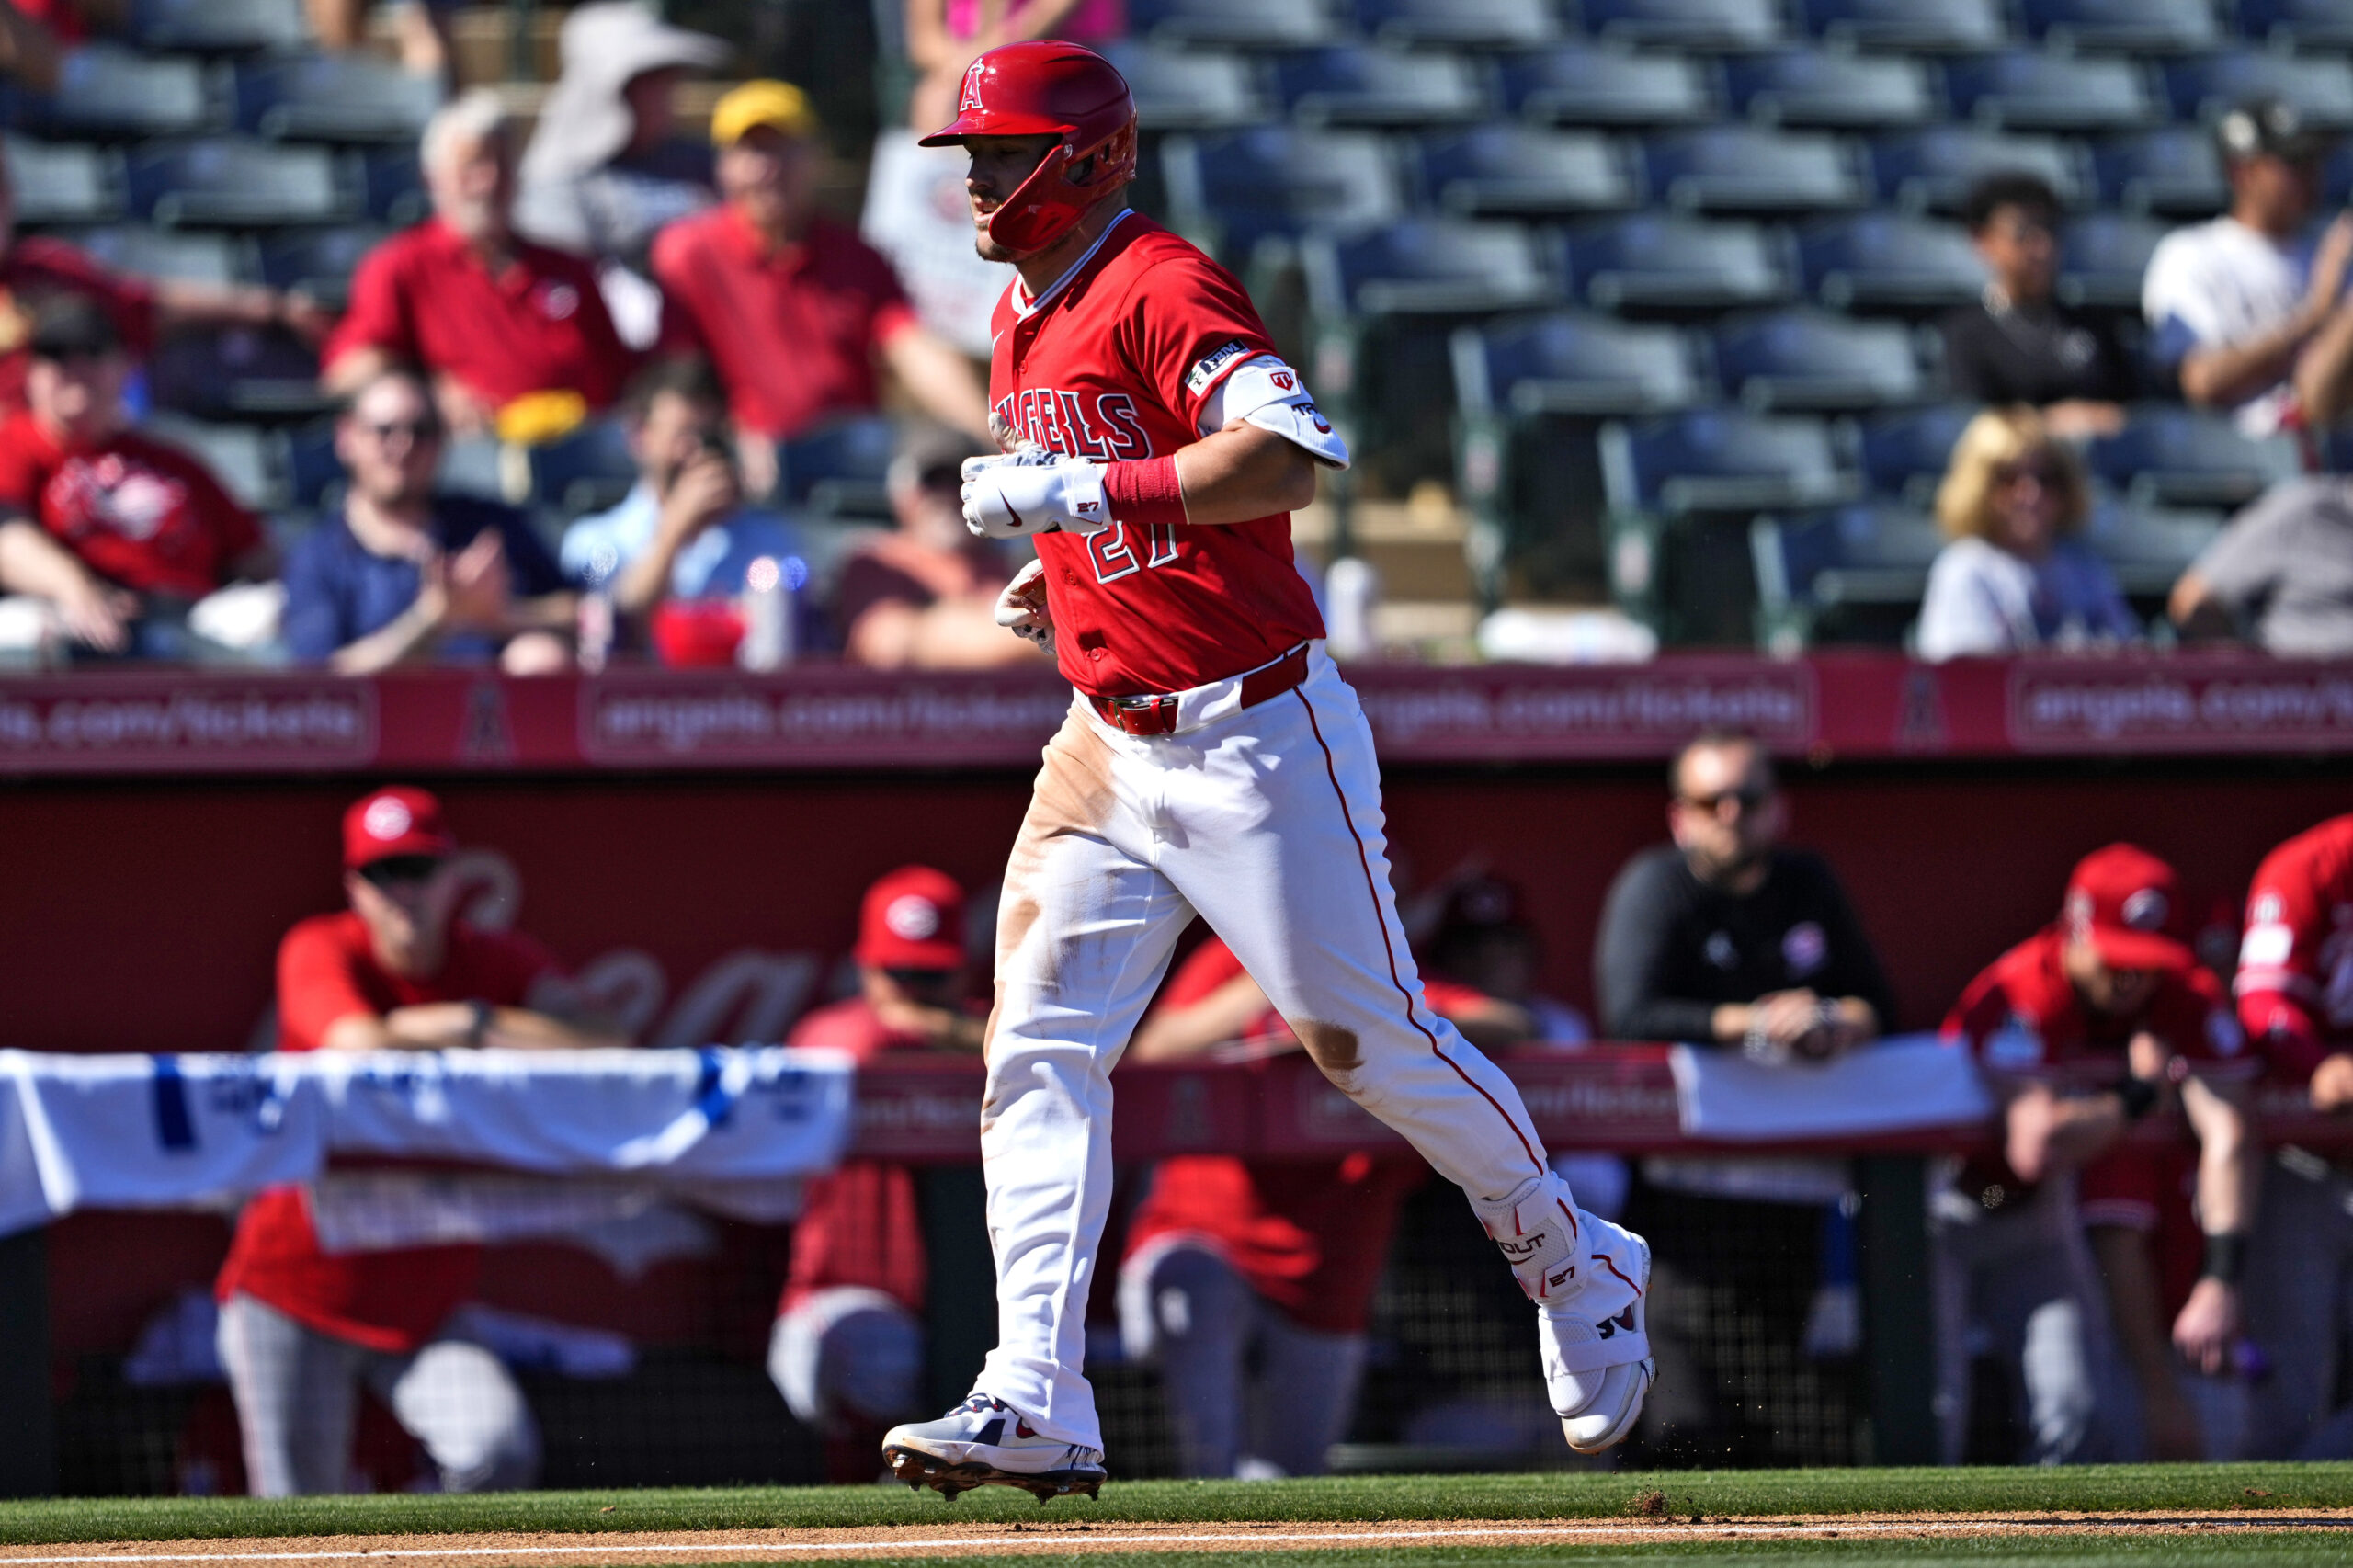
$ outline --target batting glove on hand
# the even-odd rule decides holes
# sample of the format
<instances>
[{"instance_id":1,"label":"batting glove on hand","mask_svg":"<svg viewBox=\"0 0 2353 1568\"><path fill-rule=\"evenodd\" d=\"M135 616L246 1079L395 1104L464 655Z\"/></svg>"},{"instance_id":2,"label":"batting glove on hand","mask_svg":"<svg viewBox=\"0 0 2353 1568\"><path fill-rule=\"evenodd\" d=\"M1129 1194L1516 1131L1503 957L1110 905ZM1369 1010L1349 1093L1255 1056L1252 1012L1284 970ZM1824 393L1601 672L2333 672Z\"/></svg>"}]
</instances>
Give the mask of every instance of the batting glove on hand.
<instances>
[{"instance_id":1,"label":"batting glove on hand","mask_svg":"<svg viewBox=\"0 0 2353 1568\"><path fill-rule=\"evenodd\" d=\"M971 532L984 538L1007 539L1059 530L1091 536L1110 527L1111 519L1103 487L1102 468L1087 460L1051 453L1031 443L1024 443L1013 452L1003 456L969 458L962 463L961 512Z\"/></svg>"},{"instance_id":2,"label":"batting glove on hand","mask_svg":"<svg viewBox=\"0 0 2353 1568\"><path fill-rule=\"evenodd\" d=\"M995 601L995 621L1052 656L1054 651L1054 628L1048 609L1042 563L1033 560L1021 569Z\"/></svg>"}]
</instances>

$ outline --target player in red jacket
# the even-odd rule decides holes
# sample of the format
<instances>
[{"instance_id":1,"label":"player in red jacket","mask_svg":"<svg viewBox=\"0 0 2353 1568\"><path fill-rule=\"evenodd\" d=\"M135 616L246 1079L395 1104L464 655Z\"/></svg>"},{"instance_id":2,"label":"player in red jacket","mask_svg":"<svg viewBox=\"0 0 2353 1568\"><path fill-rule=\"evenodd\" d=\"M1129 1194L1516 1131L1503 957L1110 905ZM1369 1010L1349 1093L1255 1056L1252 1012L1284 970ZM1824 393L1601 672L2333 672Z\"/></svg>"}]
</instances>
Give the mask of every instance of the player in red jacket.
<instances>
[{"instance_id":1,"label":"player in red jacket","mask_svg":"<svg viewBox=\"0 0 2353 1568\"><path fill-rule=\"evenodd\" d=\"M1637 1236L1576 1209L1510 1082L1427 1005L1392 904L1372 738L1354 695L1324 652L1316 605L1292 562L1289 513L1313 499L1319 465L1344 467L1349 456L1229 272L1126 205L1136 156L1134 108L1124 79L1102 58L1068 43L1031 42L992 49L966 72L956 120L926 141L965 147L979 250L1017 273L995 313L990 394L1006 454L967 462L962 509L976 533L1033 539L1039 558L1007 590L999 619L1052 650L1078 695L1044 762L1007 868L982 1139L997 1276L998 1337L968 1402L940 1420L894 1428L884 1449L901 1479L949 1492L996 1482L1051 1494L1100 1486L1103 1439L1084 1364L1084 1311L1112 1187L1109 1075L1195 913L1229 945L1334 1083L1396 1130L1467 1195L1533 1301L1551 1400L1574 1447L1601 1449L1631 1429L1653 1374L1643 1315L1649 1251Z\"/></svg>"}]
</instances>

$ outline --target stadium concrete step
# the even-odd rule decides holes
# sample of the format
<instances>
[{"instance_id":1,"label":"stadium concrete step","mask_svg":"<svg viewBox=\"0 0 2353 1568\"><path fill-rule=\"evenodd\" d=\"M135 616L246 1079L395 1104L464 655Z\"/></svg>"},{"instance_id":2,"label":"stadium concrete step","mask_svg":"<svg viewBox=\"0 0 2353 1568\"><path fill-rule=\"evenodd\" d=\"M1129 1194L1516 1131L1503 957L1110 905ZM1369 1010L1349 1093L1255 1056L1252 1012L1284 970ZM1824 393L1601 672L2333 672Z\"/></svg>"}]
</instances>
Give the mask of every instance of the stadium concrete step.
<instances>
[{"instance_id":1,"label":"stadium concrete step","mask_svg":"<svg viewBox=\"0 0 2353 1568\"><path fill-rule=\"evenodd\" d=\"M1352 513L1353 552L1370 562L1381 574L1384 604L1432 601L1470 605L1473 590L1462 551L1468 519L1438 486L1425 486L1413 500L1402 501L1358 501ZM1335 516L1328 503L1323 501L1293 516L1294 543L1313 561L1326 563L1333 552Z\"/></svg>"},{"instance_id":2,"label":"stadium concrete step","mask_svg":"<svg viewBox=\"0 0 2353 1568\"><path fill-rule=\"evenodd\" d=\"M516 16L506 5L480 5L464 7L452 14L449 28L458 79L469 85L506 81L513 75L515 62ZM540 81L552 81L559 73L559 31L565 13L558 7L538 7L529 15L528 50L529 77ZM367 22L369 47L390 58L398 58L397 6L372 6Z\"/></svg>"}]
</instances>

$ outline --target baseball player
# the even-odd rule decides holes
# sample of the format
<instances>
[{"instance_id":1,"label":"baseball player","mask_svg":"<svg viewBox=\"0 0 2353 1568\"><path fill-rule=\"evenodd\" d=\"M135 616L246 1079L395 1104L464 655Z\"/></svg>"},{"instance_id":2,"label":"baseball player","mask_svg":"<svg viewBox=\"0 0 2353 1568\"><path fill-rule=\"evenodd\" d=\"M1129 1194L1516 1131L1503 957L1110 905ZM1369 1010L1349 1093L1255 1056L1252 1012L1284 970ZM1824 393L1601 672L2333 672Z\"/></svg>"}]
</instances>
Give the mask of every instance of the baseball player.
<instances>
[{"instance_id":1,"label":"baseball player","mask_svg":"<svg viewBox=\"0 0 2353 1568\"><path fill-rule=\"evenodd\" d=\"M940 1420L893 1428L883 1449L898 1478L949 1493L1001 1483L1047 1496L1097 1488L1105 1475L1099 1422L1083 1365L1084 1314L1112 1186L1109 1075L1195 912L1226 942L1333 1083L1406 1137L1436 1170L1461 1186L1538 1312L1549 1396L1574 1447L1598 1450L1626 1435L1653 1377L1643 1313L1650 1256L1642 1239L1576 1209L1509 1080L1427 1007L1392 904L1374 747L1358 703L1324 653L1315 605L1292 562L1288 513L1313 498L1318 464L1344 467L1349 457L1230 273L1125 204L1136 160L1135 111L1125 82L1106 61L1074 45L1033 41L990 50L966 72L956 119L926 142L965 146L979 250L1017 274L995 312L991 395L1006 453L965 464L964 517L976 533L1034 539L1039 559L1006 589L999 619L1052 651L1077 691L1069 719L1048 746L1004 885L982 1128L1000 1331L970 1399Z\"/></svg>"}]
</instances>

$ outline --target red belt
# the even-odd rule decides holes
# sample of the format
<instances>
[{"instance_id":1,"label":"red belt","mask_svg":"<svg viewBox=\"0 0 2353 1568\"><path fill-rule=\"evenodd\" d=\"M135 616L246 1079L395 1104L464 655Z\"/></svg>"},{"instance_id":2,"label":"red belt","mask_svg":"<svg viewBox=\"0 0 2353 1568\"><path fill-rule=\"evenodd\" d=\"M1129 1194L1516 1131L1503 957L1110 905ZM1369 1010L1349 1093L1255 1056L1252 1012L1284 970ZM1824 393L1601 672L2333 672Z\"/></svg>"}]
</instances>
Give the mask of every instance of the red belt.
<instances>
[{"instance_id":1,"label":"red belt","mask_svg":"<svg viewBox=\"0 0 2353 1568\"><path fill-rule=\"evenodd\" d=\"M1098 716L1109 726L1133 735L1156 735L1173 733L1178 721L1179 698L1176 694L1107 697L1089 694L1087 699ZM1278 660L1242 677L1239 707L1248 709L1300 686L1306 677L1308 667L1307 649L1303 645Z\"/></svg>"}]
</instances>

